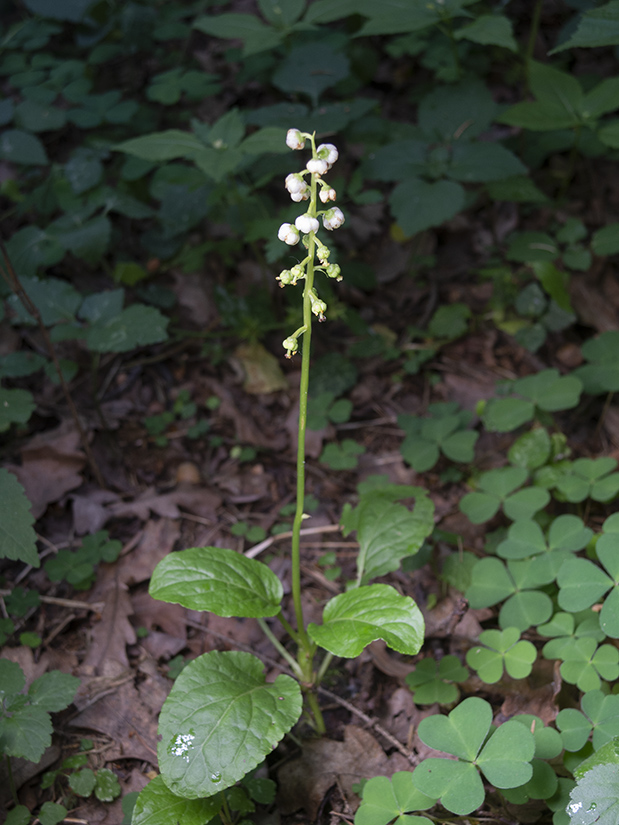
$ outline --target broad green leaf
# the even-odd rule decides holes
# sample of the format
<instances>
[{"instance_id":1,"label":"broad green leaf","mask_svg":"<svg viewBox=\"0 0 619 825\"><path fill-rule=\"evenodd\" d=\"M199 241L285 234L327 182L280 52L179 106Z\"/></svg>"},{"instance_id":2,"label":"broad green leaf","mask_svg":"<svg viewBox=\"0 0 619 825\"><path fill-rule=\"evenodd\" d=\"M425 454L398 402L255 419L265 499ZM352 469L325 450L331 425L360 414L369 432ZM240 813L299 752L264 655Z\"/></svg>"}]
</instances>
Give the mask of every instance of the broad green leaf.
<instances>
[{"instance_id":1,"label":"broad green leaf","mask_svg":"<svg viewBox=\"0 0 619 825\"><path fill-rule=\"evenodd\" d=\"M42 266L51 266L61 261L65 254L64 248L53 236L35 226L27 226L17 231L9 240L6 245L10 260L23 285L25 277L32 278L37 275L37 269ZM21 310L23 315L26 310Z\"/></svg>"},{"instance_id":2,"label":"broad green leaf","mask_svg":"<svg viewBox=\"0 0 619 825\"><path fill-rule=\"evenodd\" d=\"M274 49L284 39L284 33L280 31L265 25L255 15L227 13L215 16L205 16L197 18L194 23L194 27L207 34L223 38L242 39L244 43L243 56L245 57L262 51Z\"/></svg>"},{"instance_id":3,"label":"broad green leaf","mask_svg":"<svg viewBox=\"0 0 619 825\"><path fill-rule=\"evenodd\" d=\"M110 770L105 768L101 768L97 771L96 778L96 782L94 792L97 799L102 802L111 802L121 794L121 788L117 776Z\"/></svg>"},{"instance_id":4,"label":"broad green leaf","mask_svg":"<svg viewBox=\"0 0 619 825\"><path fill-rule=\"evenodd\" d=\"M259 0L259 7L261 12L267 21L275 27L282 28L291 26L301 17L306 5L306 0L286 0L282 3L281 0Z\"/></svg>"},{"instance_id":5,"label":"broad green leaf","mask_svg":"<svg viewBox=\"0 0 619 825\"><path fill-rule=\"evenodd\" d=\"M316 107L323 92L348 76L350 71L350 62L344 54L336 50L327 42L313 42L295 46L282 61L278 63L278 68L272 76L271 81L277 88L287 93L299 93L307 95ZM320 72L315 71L316 64L321 66Z\"/></svg>"},{"instance_id":6,"label":"broad green leaf","mask_svg":"<svg viewBox=\"0 0 619 825\"><path fill-rule=\"evenodd\" d=\"M573 75L562 71L549 64L531 60L529 64L529 80L532 92L544 104L561 106L569 114L575 116L581 109L583 98L583 92L579 82Z\"/></svg>"},{"instance_id":7,"label":"broad green leaf","mask_svg":"<svg viewBox=\"0 0 619 825\"><path fill-rule=\"evenodd\" d=\"M25 424L30 418L36 407L32 394L26 390L16 389L6 389L0 386L0 432L4 432L14 423Z\"/></svg>"},{"instance_id":8,"label":"broad green leaf","mask_svg":"<svg viewBox=\"0 0 619 825\"><path fill-rule=\"evenodd\" d=\"M582 113L585 118L597 118L603 114L619 109L619 77L612 77L604 80L587 93L582 104Z\"/></svg>"},{"instance_id":9,"label":"broad green leaf","mask_svg":"<svg viewBox=\"0 0 619 825\"><path fill-rule=\"evenodd\" d=\"M354 511L354 520L342 520L346 531L356 530L360 548L357 560L357 580L365 585L370 579L384 575L397 569L402 558L417 552L434 527L434 505L421 488L409 488L412 492L403 492L400 498L415 496L415 506L412 511L403 505L390 501L381 495L362 497L359 507Z\"/></svg>"},{"instance_id":10,"label":"broad green leaf","mask_svg":"<svg viewBox=\"0 0 619 825\"><path fill-rule=\"evenodd\" d=\"M247 652L209 652L190 662L178 676L161 712L159 723L160 742L158 752L160 769L166 785L172 792L190 799L211 797L234 784L264 760L298 720L301 713L302 699L299 685L287 675L280 675L271 683L266 683L260 661Z\"/></svg>"},{"instance_id":11,"label":"broad green leaf","mask_svg":"<svg viewBox=\"0 0 619 825\"><path fill-rule=\"evenodd\" d=\"M87 329L85 337L88 348L92 351L99 352L126 352L141 346L146 346L161 342L167 339L166 327L169 321L157 308L139 304L134 304L124 309L118 316L107 320L95 323Z\"/></svg>"},{"instance_id":12,"label":"broad green leaf","mask_svg":"<svg viewBox=\"0 0 619 825\"><path fill-rule=\"evenodd\" d=\"M108 247L111 235L111 224L109 218L104 215L100 215L94 218L83 221L78 216L65 215L52 223L48 228L51 235L56 238L63 247L87 263L94 265L98 263Z\"/></svg>"},{"instance_id":13,"label":"broad green leaf","mask_svg":"<svg viewBox=\"0 0 619 825\"><path fill-rule=\"evenodd\" d=\"M573 773L577 780L581 779L589 770L597 765L606 764L610 765L612 764L619 765L619 737L615 737L602 746L593 754L580 763Z\"/></svg>"},{"instance_id":14,"label":"broad green leaf","mask_svg":"<svg viewBox=\"0 0 619 825\"><path fill-rule=\"evenodd\" d=\"M597 394L605 392L613 392L619 390L619 362L616 357L616 353L619 349L619 331L612 330L601 334L598 338L589 338L582 347L582 354L590 363L575 370L573 374L582 380L588 393Z\"/></svg>"},{"instance_id":15,"label":"broad green leaf","mask_svg":"<svg viewBox=\"0 0 619 825\"><path fill-rule=\"evenodd\" d=\"M51 4L44 0L25 0L26 7L33 13L39 15L43 18L64 21L69 21L75 23L82 21L89 8L94 5L94 0L59 0Z\"/></svg>"},{"instance_id":16,"label":"broad green leaf","mask_svg":"<svg viewBox=\"0 0 619 825\"><path fill-rule=\"evenodd\" d=\"M510 151L498 143L472 142L461 141L454 145L452 157L449 167L449 176L455 180L466 183L495 181L519 175L526 174L527 170L523 163Z\"/></svg>"},{"instance_id":17,"label":"broad green leaf","mask_svg":"<svg viewBox=\"0 0 619 825\"><path fill-rule=\"evenodd\" d=\"M35 136L25 131L14 129L0 132L0 159L18 164L31 165L47 165L49 161L42 142Z\"/></svg>"},{"instance_id":18,"label":"broad green leaf","mask_svg":"<svg viewBox=\"0 0 619 825\"><path fill-rule=\"evenodd\" d=\"M499 726L484 747L476 762L490 783L499 788L512 788L521 785L529 780L532 775L531 761L534 757L535 747L534 737L531 731L511 720Z\"/></svg>"},{"instance_id":19,"label":"broad green leaf","mask_svg":"<svg viewBox=\"0 0 619 825\"><path fill-rule=\"evenodd\" d=\"M565 42L550 52L551 55L569 48L588 48L606 46L611 46L619 44L619 2L613 0L597 8L587 10L580 19L575 33Z\"/></svg>"},{"instance_id":20,"label":"broad green leaf","mask_svg":"<svg viewBox=\"0 0 619 825\"><path fill-rule=\"evenodd\" d=\"M588 608L601 598L614 582L594 563L586 559L572 559L565 562L560 571L556 581L559 586L558 603L565 610L569 612L577 612Z\"/></svg>"},{"instance_id":21,"label":"broad green leaf","mask_svg":"<svg viewBox=\"0 0 619 825\"><path fill-rule=\"evenodd\" d=\"M439 447L435 442L425 440L419 436L412 436L408 435L400 447L400 451L405 461L418 472L422 473L432 469L439 459L440 455Z\"/></svg>"},{"instance_id":22,"label":"broad green leaf","mask_svg":"<svg viewBox=\"0 0 619 825\"><path fill-rule=\"evenodd\" d=\"M570 111L563 106L555 102L538 101L523 101L510 107L497 118L499 122L508 125L528 129L532 131L552 131L572 128L580 124L580 119L578 115Z\"/></svg>"},{"instance_id":23,"label":"broad green leaf","mask_svg":"<svg viewBox=\"0 0 619 825\"><path fill-rule=\"evenodd\" d=\"M488 193L493 200L521 203L548 203L548 198L533 182L530 178L522 176L517 176L498 181L490 182L486 183L486 189Z\"/></svg>"},{"instance_id":24,"label":"broad green leaf","mask_svg":"<svg viewBox=\"0 0 619 825\"><path fill-rule=\"evenodd\" d=\"M438 7L421 0L386 0L379 6L369 0L360 0L355 11L371 18L356 35L363 36L383 34L392 34L418 31L440 22L446 13L451 17L470 16L462 7L470 4L473 0L447 0Z\"/></svg>"},{"instance_id":25,"label":"broad green leaf","mask_svg":"<svg viewBox=\"0 0 619 825\"><path fill-rule=\"evenodd\" d=\"M57 825L65 820L68 815L67 809L62 805L51 802L44 802L38 814L40 825Z\"/></svg>"},{"instance_id":26,"label":"broad green leaf","mask_svg":"<svg viewBox=\"0 0 619 825\"><path fill-rule=\"evenodd\" d=\"M427 818L414 816L403 816L410 812L424 810L432 807L436 803L436 799L431 798L420 792L413 783L411 772L407 771L396 772L391 778L384 776L376 776L366 782L362 792L362 802L355 816L355 825L386 825L395 819L397 825L425 825L430 822Z\"/></svg>"},{"instance_id":27,"label":"broad green leaf","mask_svg":"<svg viewBox=\"0 0 619 825\"><path fill-rule=\"evenodd\" d=\"M579 402L583 383L573 375L560 376L557 369L548 369L514 382L514 391L535 403L542 410L552 412L574 408Z\"/></svg>"},{"instance_id":28,"label":"broad green leaf","mask_svg":"<svg viewBox=\"0 0 619 825\"><path fill-rule=\"evenodd\" d=\"M72 773L69 775L69 786L76 794L85 798L89 797L95 788L96 782L96 777L93 771L87 767Z\"/></svg>"},{"instance_id":29,"label":"broad green leaf","mask_svg":"<svg viewBox=\"0 0 619 825\"><path fill-rule=\"evenodd\" d=\"M57 107L50 105L44 105L31 100L26 100L16 106L15 111L16 124L27 132L32 133L40 133L62 129L65 125L66 121L66 115L65 111Z\"/></svg>"},{"instance_id":30,"label":"broad green leaf","mask_svg":"<svg viewBox=\"0 0 619 825\"><path fill-rule=\"evenodd\" d=\"M0 717L0 751L8 756L23 757L33 762L39 762L46 748L51 745L52 723L49 714L40 708L29 706L24 706L12 713L11 717Z\"/></svg>"},{"instance_id":31,"label":"broad green leaf","mask_svg":"<svg viewBox=\"0 0 619 825\"><path fill-rule=\"evenodd\" d=\"M512 22L504 15L482 14L471 23L455 31L454 36L456 40L464 39L484 45L499 45L514 52L518 52L518 45L513 34Z\"/></svg>"},{"instance_id":32,"label":"broad green leaf","mask_svg":"<svg viewBox=\"0 0 619 825\"><path fill-rule=\"evenodd\" d=\"M0 658L0 698L3 702L9 696L19 694L24 689L25 683L25 676L20 666L16 663L8 659Z\"/></svg>"},{"instance_id":33,"label":"broad green leaf","mask_svg":"<svg viewBox=\"0 0 619 825\"><path fill-rule=\"evenodd\" d=\"M14 475L4 468L0 468L0 557L18 560L37 568L41 565L36 546L36 535L32 526L34 519L30 510L31 505L25 495L23 488ZM0 390L0 405L4 392L25 392ZM2 428L2 421L0 417L0 432Z\"/></svg>"},{"instance_id":34,"label":"broad green leaf","mask_svg":"<svg viewBox=\"0 0 619 825\"><path fill-rule=\"evenodd\" d=\"M389 200L394 217L398 225L407 236L411 236L431 227L440 225L463 209L465 198L465 191L457 182L445 180L431 182L416 178L409 178L395 187Z\"/></svg>"},{"instance_id":35,"label":"broad green leaf","mask_svg":"<svg viewBox=\"0 0 619 825\"><path fill-rule=\"evenodd\" d=\"M22 286L40 313L42 322L47 326L74 320L75 314L83 298L71 284L65 281L48 276L43 278L29 277L22 278ZM9 306L14 310L16 320L33 326L36 322L25 309L15 294L8 299Z\"/></svg>"},{"instance_id":36,"label":"broad green leaf","mask_svg":"<svg viewBox=\"0 0 619 825\"><path fill-rule=\"evenodd\" d=\"M275 153L282 154L288 151L285 141L286 129L276 126L267 126L255 132L248 137L241 143L240 148L245 153L254 155L259 155L267 153Z\"/></svg>"},{"instance_id":37,"label":"broad green leaf","mask_svg":"<svg viewBox=\"0 0 619 825\"><path fill-rule=\"evenodd\" d=\"M49 712L57 712L64 709L70 705L80 684L80 680L72 675L64 673L58 670L54 670L44 674L33 681L27 694L31 704Z\"/></svg>"},{"instance_id":38,"label":"broad green leaf","mask_svg":"<svg viewBox=\"0 0 619 825\"><path fill-rule=\"evenodd\" d=\"M570 802L567 808L570 819L570 825L615 825L619 820L619 773L616 765L597 765L591 768L582 778L577 781L576 786L570 793Z\"/></svg>"},{"instance_id":39,"label":"broad green leaf","mask_svg":"<svg viewBox=\"0 0 619 825\"><path fill-rule=\"evenodd\" d=\"M546 293L555 301L558 306L566 312L573 314L568 290L569 284L569 277L566 273L562 272L550 261L532 261L531 266Z\"/></svg>"},{"instance_id":40,"label":"broad green leaf","mask_svg":"<svg viewBox=\"0 0 619 825\"><path fill-rule=\"evenodd\" d=\"M313 641L337 656L352 658L358 656L365 647L373 641L381 639L394 650L409 655L415 655L423 645L424 631L424 620L419 608L410 597L401 596L394 588L382 583L352 589L331 599L325 606L322 625L309 624L308 632Z\"/></svg>"},{"instance_id":41,"label":"broad green leaf","mask_svg":"<svg viewBox=\"0 0 619 825\"><path fill-rule=\"evenodd\" d=\"M280 580L265 564L228 549L212 547L201 547L168 554L156 567L150 582L149 591L152 597L161 601L178 603L189 609L212 612L219 616L258 617L274 616L280 611L283 589Z\"/></svg>"},{"instance_id":42,"label":"broad green leaf","mask_svg":"<svg viewBox=\"0 0 619 825\"><path fill-rule=\"evenodd\" d=\"M439 86L421 99L418 109L418 126L431 141L453 141L457 139L456 146L480 135L487 130L499 110L488 87L480 80L469 80L453 85ZM486 147L494 144L484 143Z\"/></svg>"},{"instance_id":43,"label":"broad green leaf","mask_svg":"<svg viewBox=\"0 0 619 825\"><path fill-rule=\"evenodd\" d=\"M91 189L95 186L100 183L103 176L103 166L97 153L85 147L79 147L72 153L71 157L64 167L64 173L71 186L72 189L75 194L81 194Z\"/></svg>"},{"instance_id":44,"label":"broad green leaf","mask_svg":"<svg viewBox=\"0 0 619 825\"><path fill-rule=\"evenodd\" d=\"M550 502L550 495L548 491L542 488L536 487L527 487L527 488L519 490L506 498L503 503L503 509L506 516L512 520L529 519L533 517L535 513L544 508Z\"/></svg>"},{"instance_id":45,"label":"broad green leaf","mask_svg":"<svg viewBox=\"0 0 619 825\"><path fill-rule=\"evenodd\" d=\"M159 162L183 157L191 159L198 153L202 152L205 148L205 144L193 133L172 129L166 131L135 138L123 142L112 148L118 151L133 155L144 160Z\"/></svg>"},{"instance_id":46,"label":"broad green leaf","mask_svg":"<svg viewBox=\"0 0 619 825\"><path fill-rule=\"evenodd\" d=\"M221 800L217 796L204 799L189 799L173 794L167 787L162 777L158 776L146 785L139 794L135 804L131 821L132 825L207 825L219 812L221 805Z\"/></svg>"}]
</instances>

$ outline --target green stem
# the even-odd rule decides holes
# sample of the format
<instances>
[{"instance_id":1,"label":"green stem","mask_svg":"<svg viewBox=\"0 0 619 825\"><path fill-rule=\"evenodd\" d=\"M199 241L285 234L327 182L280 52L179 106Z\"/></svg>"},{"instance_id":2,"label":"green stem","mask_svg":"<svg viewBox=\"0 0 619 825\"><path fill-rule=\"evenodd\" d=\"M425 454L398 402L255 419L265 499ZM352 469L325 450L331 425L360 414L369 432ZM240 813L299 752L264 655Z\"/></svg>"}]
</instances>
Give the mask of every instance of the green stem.
<instances>
[{"instance_id":1,"label":"green stem","mask_svg":"<svg viewBox=\"0 0 619 825\"><path fill-rule=\"evenodd\" d=\"M529 80L529 68L533 55L540 24L542 6L543 0L537 0L533 13L529 37L525 54L525 96L530 91Z\"/></svg>"},{"instance_id":2,"label":"green stem","mask_svg":"<svg viewBox=\"0 0 619 825\"><path fill-rule=\"evenodd\" d=\"M314 681L317 687L321 682L333 658L333 653L327 652L321 663L321 664L316 674Z\"/></svg>"},{"instance_id":3,"label":"green stem","mask_svg":"<svg viewBox=\"0 0 619 825\"><path fill-rule=\"evenodd\" d=\"M269 640L279 653L288 663L298 679L304 679L304 674L299 665L274 635L263 618L258 618L258 622L262 630Z\"/></svg>"}]
</instances>

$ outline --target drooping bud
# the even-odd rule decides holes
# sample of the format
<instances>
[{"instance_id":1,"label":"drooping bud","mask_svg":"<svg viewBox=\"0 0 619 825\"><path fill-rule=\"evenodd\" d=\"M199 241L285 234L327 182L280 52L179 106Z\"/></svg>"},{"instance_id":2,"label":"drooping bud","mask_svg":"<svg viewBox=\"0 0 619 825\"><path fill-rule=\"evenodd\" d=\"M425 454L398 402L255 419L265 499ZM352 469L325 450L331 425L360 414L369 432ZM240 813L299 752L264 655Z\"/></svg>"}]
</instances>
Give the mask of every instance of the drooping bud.
<instances>
[{"instance_id":1,"label":"drooping bud","mask_svg":"<svg viewBox=\"0 0 619 825\"><path fill-rule=\"evenodd\" d=\"M318 158L325 160L329 169L336 162L339 156L337 148L332 144L322 144L317 148L316 153Z\"/></svg>"},{"instance_id":2,"label":"drooping bud","mask_svg":"<svg viewBox=\"0 0 619 825\"><path fill-rule=\"evenodd\" d=\"M299 231L296 227L289 223L283 223L278 230L278 239L291 246L297 244L300 238Z\"/></svg>"},{"instance_id":3,"label":"drooping bud","mask_svg":"<svg viewBox=\"0 0 619 825\"><path fill-rule=\"evenodd\" d=\"M317 219L307 214L305 214L298 217L295 221L295 226L298 231L308 235L311 232L317 232L319 228L319 223Z\"/></svg>"},{"instance_id":4,"label":"drooping bud","mask_svg":"<svg viewBox=\"0 0 619 825\"><path fill-rule=\"evenodd\" d=\"M285 356L287 358L291 358L293 354L298 351L298 342L296 338L291 336L285 339L282 343L283 347L286 351Z\"/></svg>"},{"instance_id":5,"label":"drooping bud","mask_svg":"<svg viewBox=\"0 0 619 825\"><path fill-rule=\"evenodd\" d=\"M285 187L290 194L292 200L296 202L309 199L310 195L310 188L299 173L290 173L285 180Z\"/></svg>"},{"instance_id":6,"label":"drooping bud","mask_svg":"<svg viewBox=\"0 0 619 825\"><path fill-rule=\"evenodd\" d=\"M283 270L276 279L280 282L280 286L283 287L287 285L290 285L294 283L292 272L289 270Z\"/></svg>"},{"instance_id":7,"label":"drooping bud","mask_svg":"<svg viewBox=\"0 0 619 825\"><path fill-rule=\"evenodd\" d=\"M328 277L338 280L336 281L341 281L342 279L340 266L337 264L329 264L326 268L326 273Z\"/></svg>"},{"instance_id":8,"label":"drooping bud","mask_svg":"<svg viewBox=\"0 0 619 825\"><path fill-rule=\"evenodd\" d=\"M305 139L302 134L299 130L294 128L288 130L286 137L286 145L291 149L296 150L300 150L304 148L305 144Z\"/></svg>"},{"instance_id":9,"label":"drooping bud","mask_svg":"<svg viewBox=\"0 0 619 825\"><path fill-rule=\"evenodd\" d=\"M321 201L326 204L329 201L336 201L336 191L332 188L324 188L320 190L319 196Z\"/></svg>"},{"instance_id":10,"label":"drooping bud","mask_svg":"<svg viewBox=\"0 0 619 825\"><path fill-rule=\"evenodd\" d=\"M338 207L333 207L325 212L323 216L323 226L328 230L333 230L339 228L344 223L345 219L344 215Z\"/></svg>"},{"instance_id":11,"label":"drooping bud","mask_svg":"<svg viewBox=\"0 0 619 825\"><path fill-rule=\"evenodd\" d=\"M307 163L306 167L309 172L316 175L320 176L324 174L328 171L329 167L328 163L326 161L319 158L311 158Z\"/></svg>"}]
</instances>

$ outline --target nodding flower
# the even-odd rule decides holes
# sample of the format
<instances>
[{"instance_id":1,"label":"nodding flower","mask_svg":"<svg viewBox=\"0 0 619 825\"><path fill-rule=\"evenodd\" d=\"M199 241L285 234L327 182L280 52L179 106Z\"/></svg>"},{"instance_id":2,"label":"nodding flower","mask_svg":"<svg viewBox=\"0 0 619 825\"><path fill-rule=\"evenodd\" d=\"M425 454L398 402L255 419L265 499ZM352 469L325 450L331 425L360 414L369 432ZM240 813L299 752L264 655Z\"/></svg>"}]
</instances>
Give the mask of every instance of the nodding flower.
<instances>
[{"instance_id":1,"label":"nodding flower","mask_svg":"<svg viewBox=\"0 0 619 825\"><path fill-rule=\"evenodd\" d=\"M283 223L280 227L278 233L278 239L289 245L295 245L299 242L300 236L299 230L293 225L289 223Z\"/></svg>"},{"instance_id":2,"label":"nodding flower","mask_svg":"<svg viewBox=\"0 0 619 825\"><path fill-rule=\"evenodd\" d=\"M316 151L317 157L326 161L329 170L337 160L339 156L337 148L332 144L321 144Z\"/></svg>"},{"instance_id":3,"label":"nodding flower","mask_svg":"<svg viewBox=\"0 0 619 825\"><path fill-rule=\"evenodd\" d=\"M307 214L305 214L298 217L295 221L295 226L298 231L308 235L311 232L317 232L319 228L319 223L317 219Z\"/></svg>"},{"instance_id":4,"label":"nodding flower","mask_svg":"<svg viewBox=\"0 0 619 825\"><path fill-rule=\"evenodd\" d=\"M305 138L301 132L297 129L292 128L288 130L286 137L286 145L291 149L296 150L300 150L304 148L305 144Z\"/></svg>"},{"instance_id":5,"label":"nodding flower","mask_svg":"<svg viewBox=\"0 0 619 825\"><path fill-rule=\"evenodd\" d=\"M333 207L325 212L323 216L323 226L328 230L333 230L339 228L345 221L344 213L337 207Z\"/></svg>"}]
</instances>

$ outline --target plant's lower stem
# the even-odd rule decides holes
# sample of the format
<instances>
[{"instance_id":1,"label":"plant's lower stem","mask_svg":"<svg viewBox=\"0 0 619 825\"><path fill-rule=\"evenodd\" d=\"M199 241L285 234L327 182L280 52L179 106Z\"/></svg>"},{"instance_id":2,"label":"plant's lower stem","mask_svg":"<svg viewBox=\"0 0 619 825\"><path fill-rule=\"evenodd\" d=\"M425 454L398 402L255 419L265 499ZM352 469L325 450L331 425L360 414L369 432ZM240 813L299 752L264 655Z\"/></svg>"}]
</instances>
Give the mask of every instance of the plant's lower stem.
<instances>
[{"instance_id":1,"label":"plant's lower stem","mask_svg":"<svg viewBox=\"0 0 619 825\"><path fill-rule=\"evenodd\" d=\"M262 630L274 647L290 666L292 670L299 679L303 679L304 675L299 665L274 635L263 618L258 618L258 622Z\"/></svg>"}]
</instances>

